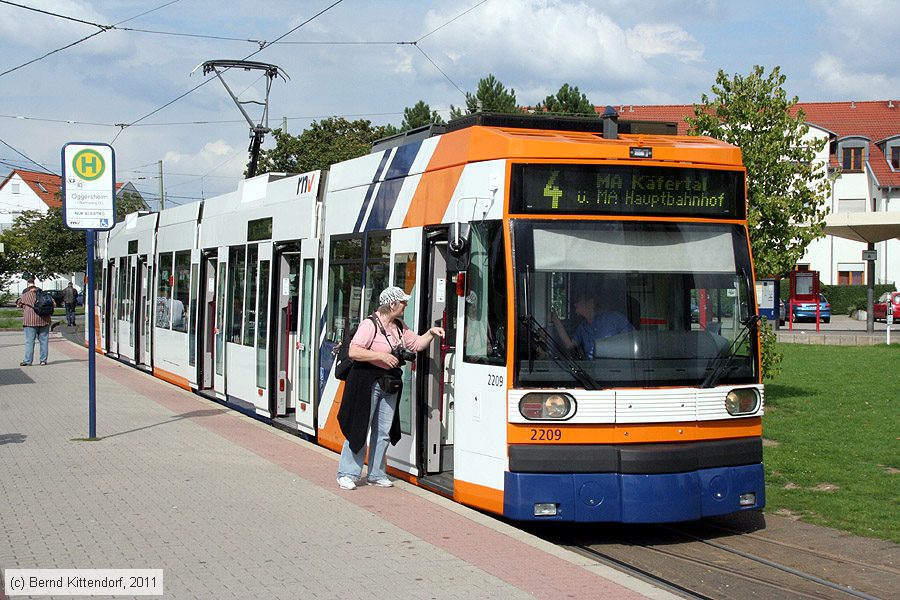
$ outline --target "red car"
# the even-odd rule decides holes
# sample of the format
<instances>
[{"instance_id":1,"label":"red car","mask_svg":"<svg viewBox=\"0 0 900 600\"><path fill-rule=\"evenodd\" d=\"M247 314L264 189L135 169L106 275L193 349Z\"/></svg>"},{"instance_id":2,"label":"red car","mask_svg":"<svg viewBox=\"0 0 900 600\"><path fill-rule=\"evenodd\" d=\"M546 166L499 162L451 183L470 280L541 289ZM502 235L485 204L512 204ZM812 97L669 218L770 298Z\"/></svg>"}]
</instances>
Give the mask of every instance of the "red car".
<instances>
[{"instance_id":1,"label":"red car","mask_svg":"<svg viewBox=\"0 0 900 600\"><path fill-rule=\"evenodd\" d=\"M873 305L873 318L877 321L886 321L886 317L889 305L893 315L894 323L900 323L900 292L885 292Z\"/></svg>"}]
</instances>

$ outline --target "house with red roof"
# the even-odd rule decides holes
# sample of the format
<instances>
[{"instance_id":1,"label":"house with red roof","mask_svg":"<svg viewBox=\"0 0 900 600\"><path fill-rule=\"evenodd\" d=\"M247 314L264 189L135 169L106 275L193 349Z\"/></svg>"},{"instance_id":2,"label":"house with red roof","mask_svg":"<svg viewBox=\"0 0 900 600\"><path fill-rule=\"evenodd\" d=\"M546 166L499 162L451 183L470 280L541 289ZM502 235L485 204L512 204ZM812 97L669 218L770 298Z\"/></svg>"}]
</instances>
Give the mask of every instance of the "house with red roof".
<instances>
[{"instance_id":1,"label":"house with red roof","mask_svg":"<svg viewBox=\"0 0 900 600\"><path fill-rule=\"evenodd\" d=\"M0 181L0 231L9 228L17 216L25 211L34 210L46 213L48 209L61 206L61 176L50 173L29 171L22 169L14 169ZM116 182L116 194L117 198L126 193L135 195L143 199L140 193L131 182Z\"/></svg>"},{"instance_id":2,"label":"house with red roof","mask_svg":"<svg viewBox=\"0 0 900 600\"><path fill-rule=\"evenodd\" d=\"M36 210L42 213L47 213L49 209L61 206L61 176L50 173L29 171L22 169L14 169L0 181L0 231L10 228L17 217L25 211ZM116 194L117 198L126 193L137 195L147 207L140 193L131 182L116 183ZM36 283L46 289L60 289L66 286L70 277ZM5 291L15 294L21 293L26 283L22 278L11 283ZM73 280L79 289L81 278L76 276Z\"/></svg>"},{"instance_id":3,"label":"house with red roof","mask_svg":"<svg viewBox=\"0 0 900 600\"><path fill-rule=\"evenodd\" d=\"M825 203L831 213L900 213L900 101L884 100L880 101L798 103L810 128L809 136L826 139L827 143L819 158L827 167L830 176L834 178L833 191ZM832 236L826 236L811 244L797 267L819 271L823 285L866 284L866 263L862 259L862 251L867 248L867 244ZM688 129L685 118L693 115L693 107L689 105L625 106L616 107L620 121L665 122L675 124L679 134L686 134ZM900 282L900 240L892 239L876 243L875 284ZM897 218L895 214L885 218Z\"/></svg>"}]
</instances>

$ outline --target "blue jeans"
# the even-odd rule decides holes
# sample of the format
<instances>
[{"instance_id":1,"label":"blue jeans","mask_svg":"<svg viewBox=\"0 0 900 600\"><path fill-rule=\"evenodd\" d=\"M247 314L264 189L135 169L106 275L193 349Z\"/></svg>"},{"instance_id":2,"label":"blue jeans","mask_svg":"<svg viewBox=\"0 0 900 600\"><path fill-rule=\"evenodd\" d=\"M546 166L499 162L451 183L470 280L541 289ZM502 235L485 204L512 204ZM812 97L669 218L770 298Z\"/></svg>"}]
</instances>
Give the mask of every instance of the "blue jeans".
<instances>
[{"instance_id":1,"label":"blue jeans","mask_svg":"<svg viewBox=\"0 0 900 600\"><path fill-rule=\"evenodd\" d=\"M397 406L397 394L385 394L376 382L372 388L369 424L369 446L370 452L367 478L371 481L386 478L386 453L390 442L389 433ZM345 440L342 451L338 470L337 477L347 476L355 481L360 478L366 455L366 446L361 447L357 453L353 453L349 446L349 442Z\"/></svg>"},{"instance_id":2,"label":"blue jeans","mask_svg":"<svg viewBox=\"0 0 900 600\"><path fill-rule=\"evenodd\" d=\"M48 346L50 325L37 327L31 326L24 327L25 337L25 352L23 362L30 364L33 362L35 336L39 339L40 362L46 362L48 358Z\"/></svg>"}]
</instances>

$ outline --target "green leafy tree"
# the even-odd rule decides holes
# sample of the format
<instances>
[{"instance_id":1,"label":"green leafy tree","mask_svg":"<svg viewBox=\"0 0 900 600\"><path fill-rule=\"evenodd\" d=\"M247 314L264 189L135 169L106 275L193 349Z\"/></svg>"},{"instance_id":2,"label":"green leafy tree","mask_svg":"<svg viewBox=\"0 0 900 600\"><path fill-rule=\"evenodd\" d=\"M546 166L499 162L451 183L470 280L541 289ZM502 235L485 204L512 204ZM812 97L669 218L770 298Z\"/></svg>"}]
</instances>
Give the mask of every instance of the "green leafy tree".
<instances>
[{"instance_id":1,"label":"green leafy tree","mask_svg":"<svg viewBox=\"0 0 900 600\"><path fill-rule=\"evenodd\" d=\"M492 73L479 81L475 94L466 92L466 108L468 115L479 111L486 112L515 113L520 111L516 98L515 90L506 88ZM451 105L451 119L457 118L464 115L462 109Z\"/></svg>"},{"instance_id":2,"label":"green leafy tree","mask_svg":"<svg viewBox=\"0 0 900 600\"><path fill-rule=\"evenodd\" d=\"M63 223L62 208L50 208L45 215L38 211L25 211L16 218L11 227L0 234L0 242L4 242L5 254L0 262L0 277L7 277L28 271L42 280L86 269L86 251L85 232L68 229Z\"/></svg>"},{"instance_id":3,"label":"green leafy tree","mask_svg":"<svg viewBox=\"0 0 900 600\"><path fill-rule=\"evenodd\" d=\"M311 122L310 127L297 136L293 136L279 129L274 130L276 146L261 153L258 170L260 174L273 171L297 173L329 168L332 164L367 154L373 141L399 132L395 126L372 126L371 121L362 119L351 121L339 116Z\"/></svg>"},{"instance_id":4,"label":"green leafy tree","mask_svg":"<svg viewBox=\"0 0 900 600\"><path fill-rule=\"evenodd\" d=\"M404 131L432 124L443 124L444 121L437 111L432 111L427 103L421 100L412 107L408 107L404 109L404 118L400 130Z\"/></svg>"},{"instance_id":5,"label":"green leafy tree","mask_svg":"<svg viewBox=\"0 0 900 600\"><path fill-rule=\"evenodd\" d=\"M150 210L140 195L129 192L125 192L116 198L116 218L117 222L123 221L126 215L134 212Z\"/></svg>"},{"instance_id":6,"label":"green leafy tree","mask_svg":"<svg viewBox=\"0 0 900 600\"><path fill-rule=\"evenodd\" d=\"M720 69L710 98L704 93L701 103L694 106L694 116L685 118L693 135L708 135L740 147L748 175L748 220L756 271L759 276L781 275L789 271L803 255L810 242L824 234L824 219L828 211L825 204L831 185L824 163L815 161L816 154L824 148L825 140L802 139L809 129L802 109L795 110L798 97L789 98L783 88L786 78L776 66L767 76L763 67L757 65L747 77L736 75L730 78Z\"/></svg>"},{"instance_id":7,"label":"green leafy tree","mask_svg":"<svg viewBox=\"0 0 900 600\"><path fill-rule=\"evenodd\" d=\"M568 83L564 83L557 93L546 97L543 102L537 103L534 108L537 113L543 112L556 114L573 115L584 115L596 117L598 116L593 103L589 101L586 95L580 92L577 86L570 87Z\"/></svg>"}]
</instances>

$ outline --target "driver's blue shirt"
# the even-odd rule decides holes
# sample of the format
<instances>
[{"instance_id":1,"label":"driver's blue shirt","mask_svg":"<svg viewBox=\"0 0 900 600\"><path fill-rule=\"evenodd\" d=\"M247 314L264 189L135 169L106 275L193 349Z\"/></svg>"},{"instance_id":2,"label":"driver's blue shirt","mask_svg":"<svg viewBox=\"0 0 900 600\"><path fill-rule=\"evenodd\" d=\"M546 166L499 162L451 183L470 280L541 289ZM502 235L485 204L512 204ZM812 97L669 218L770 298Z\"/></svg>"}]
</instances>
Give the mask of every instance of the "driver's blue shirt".
<instances>
[{"instance_id":1,"label":"driver's blue shirt","mask_svg":"<svg viewBox=\"0 0 900 600\"><path fill-rule=\"evenodd\" d=\"M594 359L595 340L602 339L633 330L633 325L619 312L610 311L597 313L591 322L584 321L577 326L572 339L583 349L585 359Z\"/></svg>"}]
</instances>

